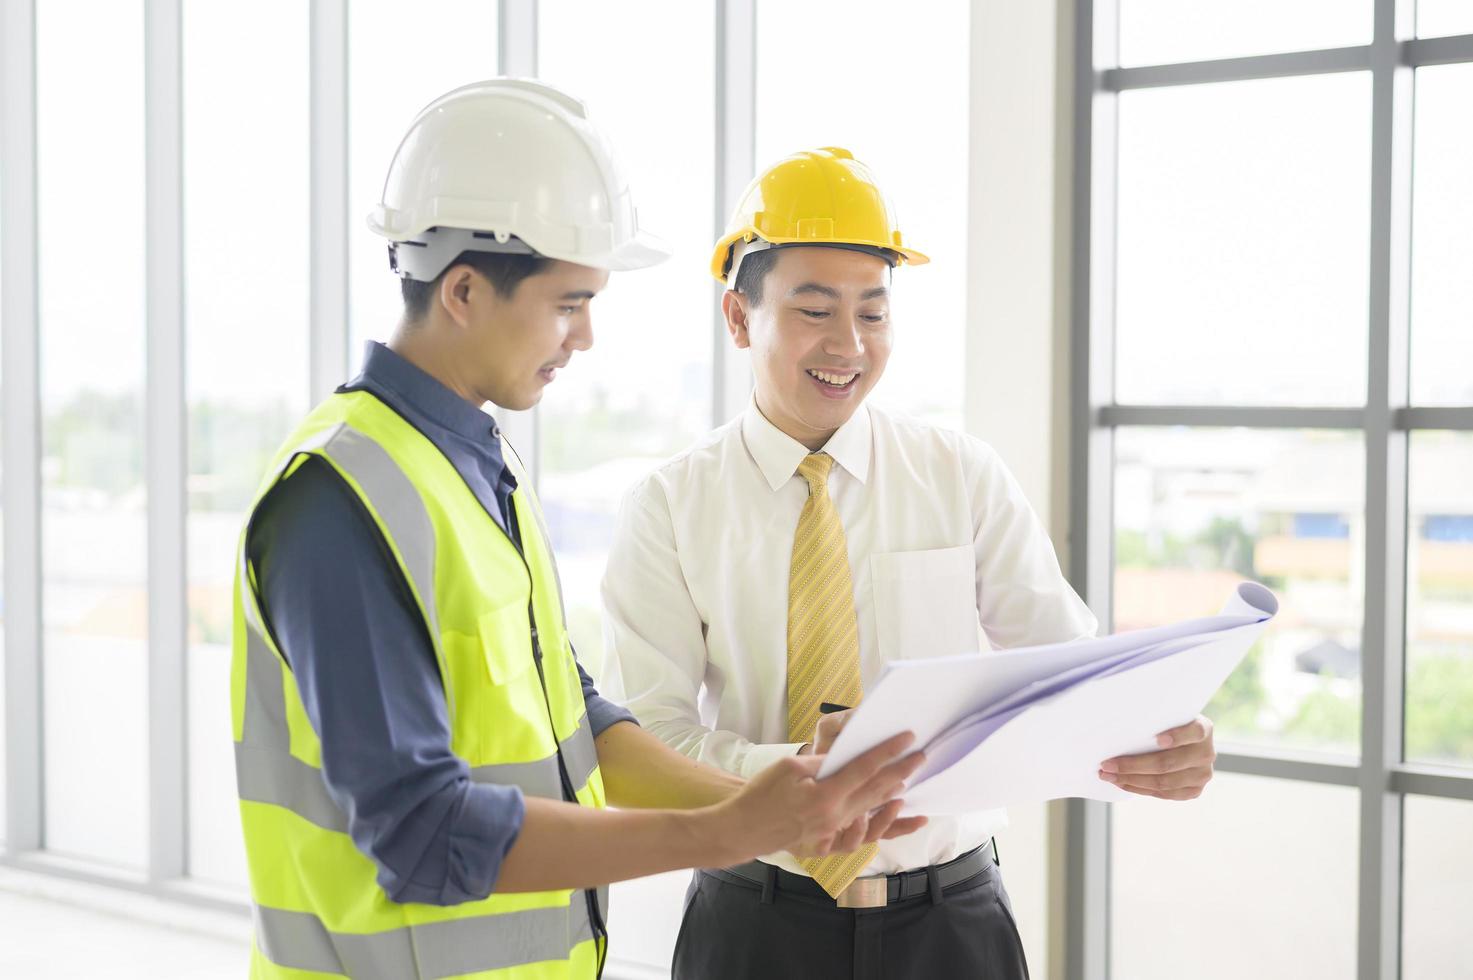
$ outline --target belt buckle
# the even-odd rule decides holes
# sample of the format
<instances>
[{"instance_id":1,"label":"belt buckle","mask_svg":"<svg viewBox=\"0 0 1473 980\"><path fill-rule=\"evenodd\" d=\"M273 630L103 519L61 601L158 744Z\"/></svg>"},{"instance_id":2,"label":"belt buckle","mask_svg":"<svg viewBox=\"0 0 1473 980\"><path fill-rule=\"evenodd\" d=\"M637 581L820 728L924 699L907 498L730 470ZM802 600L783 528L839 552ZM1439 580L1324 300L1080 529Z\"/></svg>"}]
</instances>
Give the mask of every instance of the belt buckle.
<instances>
[{"instance_id":1,"label":"belt buckle","mask_svg":"<svg viewBox=\"0 0 1473 980\"><path fill-rule=\"evenodd\" d=\"M849 909L864 909L886 907L888 900L887 876L881 875L856 879L840 893L836 900L837 907Z\"/></svg>"}]
</instances>

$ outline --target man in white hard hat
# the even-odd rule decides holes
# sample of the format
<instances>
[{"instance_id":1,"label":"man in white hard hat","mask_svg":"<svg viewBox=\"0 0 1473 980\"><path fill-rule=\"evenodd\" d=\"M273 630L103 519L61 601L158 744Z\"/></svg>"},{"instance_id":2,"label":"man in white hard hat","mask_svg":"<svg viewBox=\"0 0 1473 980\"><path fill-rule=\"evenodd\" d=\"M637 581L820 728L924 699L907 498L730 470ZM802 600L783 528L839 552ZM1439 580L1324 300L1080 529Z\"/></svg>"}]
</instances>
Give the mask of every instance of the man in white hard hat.
<instances>
[{"instance_id":1,"label":"man in white hard hat","mask_svg":"<svg viewBox=\"0 0 1473 980\"><path fill-rule=\"evenodd\" d=\"M589 306L614 270L640 268L664 258L663 245L639 231L628 188L580 102L534 81L495 80L459 88L430 104L413 122L390 168L371 228L388 239L392 266L402 276L405 312L388 345L370 345L362 372L317 407L284 443L262 484L241 539L235 607L232 694L239 794L256 923L251 976L590 978L600 971L606 945L600 885L668 869L738 862L782 846L820 855L907 830L894 795L913 766L902 736L819 784L812 760L795 759L747 782L673 752L595 691L569 644L553 559L533 489L483 405L529 409L569 358L592 343Z\"/></svg>"},{"instance_id":2,"label":"man in white hard hat","mask_svg":"<svg viewBox=\"0 0 1473 980\"><path fill-rule=\"evenodd\" d=\"M838 147L785 157L753 180L714 252L711 271L727 288L721 304L734 345L750 351L756 390L746 411L635 486L620 512L603 589L615 673L606 680L652 733L696 760L751 779L779 762L825 750L889 660L1077 639L1093 635L1097 622L1063 578L1048 537L996 452L974 438L890 414L865 401L885 369L894 338L890 315L892 268L928 261L903 238L884 195L867 167ZM1026 961L990 840L1007 818L996 811L934 820L913 834L817 860L787 853L695 873L673 963L676 980L978 977L1005 980L1027 977ZM1211 724L1202 719L1167 734L1164 752L1104 763L1100 775L1138 792L1177 800L1196 796L1212 774Z\"/></svg>"}]
</instances>

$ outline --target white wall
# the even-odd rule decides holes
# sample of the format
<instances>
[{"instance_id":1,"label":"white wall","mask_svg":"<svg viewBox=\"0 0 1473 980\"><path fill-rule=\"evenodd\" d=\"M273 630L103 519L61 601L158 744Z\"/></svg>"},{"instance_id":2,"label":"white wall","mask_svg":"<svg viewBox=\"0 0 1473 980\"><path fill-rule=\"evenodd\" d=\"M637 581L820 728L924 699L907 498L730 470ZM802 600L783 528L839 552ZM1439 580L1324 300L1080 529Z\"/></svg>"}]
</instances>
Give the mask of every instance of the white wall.
<instances>
[{"instance_id":1,"label":"white wall","mask_svg":"<svg viewBox=\"0 0 1473 980\"><path fill-rule=\"evenodd\" d=\"M1067 1L1018 3L1014 0L974 0L971 25L969 237L965 409L965 428L993 445L1012 470L1047 528L1062 559L1068 554L1068 362L1072 76L1072 5ZM1061 835L1062 821L1049 819L1052 805L1015 809L1010 829L998 837L1002 865L1034 977L1062 977L1062 956L1050 957L1050 868L1063 860L1060 847L1050 845Z\"/></svg>"}]
</instances>

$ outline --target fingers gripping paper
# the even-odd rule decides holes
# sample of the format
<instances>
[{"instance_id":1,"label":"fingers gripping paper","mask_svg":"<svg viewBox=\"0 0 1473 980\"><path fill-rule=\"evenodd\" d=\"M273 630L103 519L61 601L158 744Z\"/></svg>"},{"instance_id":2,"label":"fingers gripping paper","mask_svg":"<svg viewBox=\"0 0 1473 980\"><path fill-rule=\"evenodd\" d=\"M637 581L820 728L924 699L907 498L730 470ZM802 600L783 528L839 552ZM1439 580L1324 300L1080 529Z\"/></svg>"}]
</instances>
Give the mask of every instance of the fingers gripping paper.
<instances>
[{"instance_id":1,"label":"fingers gripping paper","mask_svg":"<svg viewBox=\"0 0 1473 980\"><path fill-rule=\"evenodd\" d=\"M898 661L891 663L839 736L820 772L820 779L895 733L913 730L928 759L907 785L904 814L945 815L1066 797L1119 800L1130 794L1097 778L1099 763L1108 758L1157 750L1155 735L1197 716L1278 612L1278 602L1268 588L1246 581L1230 596L1219 615L1096 639L984 653Z\"/></svg>"}]
</instances>

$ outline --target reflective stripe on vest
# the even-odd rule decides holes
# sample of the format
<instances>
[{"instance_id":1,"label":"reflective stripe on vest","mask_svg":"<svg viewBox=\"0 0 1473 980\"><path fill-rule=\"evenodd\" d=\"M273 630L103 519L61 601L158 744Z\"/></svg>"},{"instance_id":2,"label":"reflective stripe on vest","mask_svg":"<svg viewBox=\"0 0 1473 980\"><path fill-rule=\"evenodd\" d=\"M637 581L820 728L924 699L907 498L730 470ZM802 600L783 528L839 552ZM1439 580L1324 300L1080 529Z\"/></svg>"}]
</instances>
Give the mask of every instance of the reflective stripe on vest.
<instances>
[{"instance_id":1,"label":"reflective stripe on vest","mask_svg":"<svg viewBox=\"0 0 1473 980\"><path fill-rule=\"evenodd\" d=\"M247 682L243 738L235 747L238 792L241 799L284 807L321 828L347 833L347 817L330 797L321 771L290 754L290 733L281 708L285 702L279 662L253 627L247 631ZM519 787L527 795L561 800L562 789L556 753L538 761L474 767L469 771L472 782ZM559 744L576 791L584 788L599 762L586 715L575 732Z\"/></svg>"},{"instance_id":2,"label":"reflective stripe on vest","mask_svg":"<svg viewBox=\"0 0 1473 980\"><path fill-rule=\"evenodd\" d=\"M577 899L570 906L524 910L491 916L415 925L378 933L358 934L328 932L316 916L256 906L255 915L258 949L272 962L283 967L351 977L355 980L402 980L407 977L444 978L567 957L572 946L594 938L586 903Z\"/></svg>"},{"instance_id":3,"label":"reflective stripe on vest","mask_svg":"<svg viewBox=\"0 0 1473 980\"><path fill-rule=\"evenodd\" d=\"M331 446L331 459L348 473L372 502L378 515L389 531L389 539L402 561L404 570L428 620L429 633L438 654L440 627L434 601L435 535L433 525L417 489L382 446L343 423L324 434L323 447Z\"/></svg>"}]
</instances>

